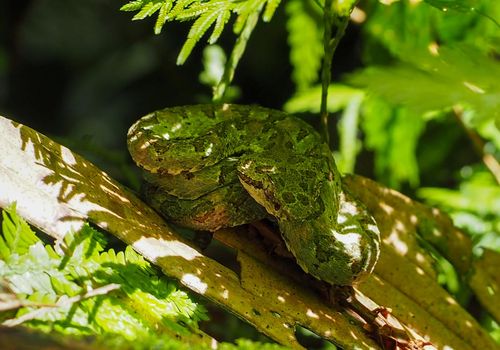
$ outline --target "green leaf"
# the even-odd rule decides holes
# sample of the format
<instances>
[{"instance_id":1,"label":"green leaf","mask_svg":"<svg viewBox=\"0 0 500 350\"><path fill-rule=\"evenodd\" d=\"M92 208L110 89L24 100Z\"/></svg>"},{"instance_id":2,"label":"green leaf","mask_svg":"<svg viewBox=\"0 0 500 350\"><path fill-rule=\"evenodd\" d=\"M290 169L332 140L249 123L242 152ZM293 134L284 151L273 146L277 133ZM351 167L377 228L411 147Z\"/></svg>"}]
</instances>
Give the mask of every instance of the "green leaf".
<instances>
[{"instance_id":1,"label":"green leaf","mask_svg":"<svg viewBox=\"0 0 500 350\"><path fill-rule=\"evenodd\" d=\"M500 188L490 173L484 171L476 173L469 179L461 183L459 189L455 190L436 188L423 188L419 190L418 194L433 204L438 204L444 207L456 210L467 211L476 213L482 216L493 215L500 213Z\"/></svg>"},{"instance_id":2,"label":"green leaf","mask_svg":"<svg viewBox=\"0 0 500 350\"><path fill-rule=\"evenodd\" d=\"M465 12L474 11L480 4L480 0L423 0L432 6L437 8L443 11L453 10Z\"/></svg>"},{"instance_id":3,"label":"green leaf","mask_svg":"<svg viewBox=\"0 0 500 350\"><path fill-rule=\"evenodd\" d=\"M302 113L304 112L319 113L320 109L321 91L321 86L316 86L301 92L299 92L285 103L284 110L290 113ZM337 112L345 108L353 98L364 95L362 90L340 84L333 84L329 86L328 93L328 103L327 103L329 112Z\"/></svg>"},{"instance_id":4,"label":"green leaf","mask_svg":"<svg viewBox=\"0 0 500 350\"><path fill-rule=\"evenodd\" d=\"M141 10L131 19L134 20L141 20L152 15L156 12L162 7L162 3L155 3L153 1L149 2L141 8Z\"/></svg>"},{"instance_id":5,"label":"green leaf","mask_svg":"<svg viewBox=\"0 0 500 350\"><path fill-rule=\"evenodd\" d=\"M358 126L359 122L360 109L364 96L361 94L356 94L349 102L343 112L340 120L338 126L340 142L338 160L337 164L340 171L350 173L354 172L356 156L361 147L361 143L358 138L359 128Z\"/></svg>"},{"instance_id":6,"label":"green leaf","mask_svg":"<svg viewBox=\"0 0 500 350\"><path fill-rule=\"evenodd\" d=\"M39 241L34 232L23 218L20 217L16 212L16 207L15 203L2 211L2 231L0 237L0 258L3 260L8 261L11 254L15 254L22 255L29 251L29 247Z\"/></svg>"},{"instance_id":7,"label":"green leaf","mask_svg":"<svg viewBox=\"0 0 500 350\"><path fill-rule=\"evenodd\" d=\"M131 1L120 8L121 11L135 11L141 9L143 5L144 1L142 0L137 0L135 1Z\"/></svg>"},{"instance_id":8,"label":"green leaf","mask_svg":"<svg viewBox=\"0 0 500 350\"><path fill-rule=\"evenodd\" d=\"M247 20L253 13L260 12L261 9L268 0L247 0L237 3L234 8L234 12L238 13L233 29L234 33L239 34L243 29Z\"/></svg>"},{"instance_id":9,"label":"green leaf","mask_svg":"<svg viewBox=\"0 0 500 350\"><path fill-rule=\"evenodd\" d=\"M416 149L419 137L425 124L423 118L404 109L397 109L384 101L371 96L364 100L362 111L362 126L366 136L365 143L367 148L375 151L375 171L379 179L387 179L390 186L397 189L404 182L408 182L413 186L417 186L419 181L418 170L418 165L415 154Z\"/></svg>"},{"instance_id":10,"label":"green leaf","mask_svg":"<svg viewBox=\"0 0 500 350\"><path fill-rule=\"evenodd\" d=\"M24 220L17 215L13 207L3 212L4 217L2 231L2 253L7 252L8 260L0 262L0 278L16 295L19 300L52 305L58 303L58 307L50 308L36 314L33 320L24 323L47 332L56 331L66 334L80 335L113 334L130 340L141 339L146 334L152 334L169 329L171 333L188 336L196 329L198 320L206 319L206 310L192 301L188 294L179 290L174 282L166 278L128 246L124 251L104 250L106 240L101 233L87 225L78 233L65 235L64 241L56 251L50 245L44 246L29 228ZM84 296L91 291L115 284L119 285L119 290L112 290L96 295ZM16 317L27 314L32 308L23 307L18 310Z\"/></svg>"},{"instance_id":11,"label":"green leaf","mask_svg":"<svg viewBox=\"0 0 500 350\"><path fill-rule=\"evenodd\" d=\"M215 24L214 29L208 41L210 45L211 44L214 44L218 39L222 33L223 30L230 17L231 13L230 11L222 11L217 17Z\"/></svg>"},{"instance_id":12,"label":"green leaf","mask_svg":"<svg viewBox=\"0 0 500 350\"><path fill-rule=\"evenodd\" d=\"M474 243L474 254L481 255L483 246L493 250L500 252L500 219L498 215L500 211L500 188L492 175L482 167L466 167L462 169L462 180L457 189L439 188L420 188L417 193L419 197L424 199L429 203L440 207L448 212L452 218L455 225L471 235Z\"/></svg>"},{"instance_id":13,"label":"green leaf","mask_svg":"<svg viewBox=\"0 0 500 350\"><path fill-rule=\"evenodd\" d=\"M313 9L318 8L309 1L305 0L291 0L286 3L286 12L288 16L287 24L288 36L288 43L290 47L290 61L293 67L292 78L296 85L298 91L302 91L308 88L318 80L318 73L321 66L321 62L323 54L322 29L316 17L320 16L320 12Z\"/></svg>"},{"instance_id":14,"label":"green leaf","mask_svg":"<svg viewBox=\"0 0 500 350\"><path fill-rule=\"evenodd\" d=\"M212 24L215 19L216 19L218 14L210 13L202 16L196 21L189 32L188 37L181 50L178 56L177 61L177 65L182 65L186 60L190 54L192 50L197 43Z\"/></svg>"},{"instance_id":15,"label":"green leaf","mask_svg":"<svg viewBox=\"0 0 500 350\"><path fill-rule=\"evenodd\" d=\"M156 23L155 24L155 28L154 30L155 34L160 34L165 23L167 19L167 16L172 7L173 3L173 0L169 1L165 1L161 6Z\"/></svg>"},{"instance_id":16,"label":"green leaf","mask_svg":"<svg viewBox=\"0 0 500 350\"><path fill-rule=\"evenodd\" d=\"M190 16L191 17L184 15L189 12L186 11L193 2L196 6L199 3L195 0L177 0L174 5L172 9L168 15L167 19L172 19L185 20L190 19L195 16L197 15L190 12Z\"/></svg>"},{"instance_id":17,"label":"green leaf","mask_svg":"<svg viewBox=\"0 0 500 350\"><path fill-rule=\"evenodd\" d=\"M370 67L353 74L347 80L356 86L365 87L370 91L383 97L392 103L402 105L418 114L439 110L455 106L473 109L476 113L471 121L471 125L477 125L500 118L500 86L497 78L500 74L500 63L466 46L454 48L443 47L439 49L439 55L433 56L427 53L415 52L410 62L390 66Z\"/></svg>"},{"instance_id":18,"label":"green leaf","mask_svg":"<svg viewBox=\"0 0 500 350\"><path fill-rule=\"evenodd\" d=\"M475 11L462 12L452 11L443 12L423 2L407 1L396 1L386 5L376 2L370 9L370 16L362 28L366 32L365 61L384 63L390 61L391 57L407 59L412 57L417 52L424 51L436 43L445 46L460 44L472 45L477 51L485 53L493 53L499 48L495 42L499 39L498 20L500 16L500 2L488 0L467 1L455 0L446 0L447 5L453 3L458 7L462 7L468 4L478 4Z\"/></svg>"},{"instance_id":19,"label":"green leaf","mask_svg":"<svg viewBox=\"0 0 500 350\"><path fill-rule=\"evenodd\" d=\"M267 4L263 14L263 18L264 22L270 22L275 12L281 1L282 0L267 0Z\"/></svg>"},{"instance_id":20,"label":"green leaf","mask_svg":"<svg viewBox=\"0 0 500 350\"><path fill-rule=\"evenodd\" d=\"M355 6L359 0L334 0L333 5L336 15L343 17L346 17L350 15Z\"/></svg>"}]
</instances>

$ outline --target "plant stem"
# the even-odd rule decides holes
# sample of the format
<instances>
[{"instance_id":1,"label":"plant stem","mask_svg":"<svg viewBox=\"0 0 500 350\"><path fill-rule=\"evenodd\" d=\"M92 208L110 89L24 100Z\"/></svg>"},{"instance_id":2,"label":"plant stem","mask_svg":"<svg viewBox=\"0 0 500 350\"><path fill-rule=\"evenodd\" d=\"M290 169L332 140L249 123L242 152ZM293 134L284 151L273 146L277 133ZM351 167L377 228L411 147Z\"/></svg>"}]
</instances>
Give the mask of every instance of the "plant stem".
<instances>
[{"instance_id":1,"label":"plant stem","mask_svg":"<svg viewBox=\"0 0 500 350\"><path fill-rule=\"evenodd\" d=\"M248 41L258 21L262 9L262 5L258 10L249 15L240 34L237 39L235 45L227 62L224 68L224 72L219 82L213 92L213 102L221 102L225 94L227 88L233 80L236 68L245 50Z\"/></svg>"},{"instance_id":2,"label":"plant stem","mask_svg":"<svg viewBox=\"0 0 500 350\"><path fill-rule=\"evenodd\" d=\"M327 104L328 96L328 89L331 79L331 70L332 60L337 47L341 39L344 35L349 20L349 16L340 16L335 13L333 9L333 0L325 0L324 13L324 57L322 71L322 89L320 115L321 115L321 129L325 142L329 143L328 112ZM332 28L335 24L336 28L335 36L332 39Z\"/></svg>"}]
</instances>

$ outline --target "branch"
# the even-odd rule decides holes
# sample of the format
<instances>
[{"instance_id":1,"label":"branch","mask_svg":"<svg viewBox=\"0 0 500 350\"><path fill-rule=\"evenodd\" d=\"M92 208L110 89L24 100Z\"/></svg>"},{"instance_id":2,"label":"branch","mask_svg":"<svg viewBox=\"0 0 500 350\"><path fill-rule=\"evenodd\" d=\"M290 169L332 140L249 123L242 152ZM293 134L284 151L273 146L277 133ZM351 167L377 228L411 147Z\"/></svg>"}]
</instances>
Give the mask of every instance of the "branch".
<instances>
[{"instance_id":1,"label":"branch","mask_svg":"<svg viewBox=\"0 0 500 350\"><path fill-rule=\"evenodd\" d=\"M240 267L239 273L209 258L194 248L192 243L181 238L151 209L125 188L89 162L53 141L31 129L0 117L0 132L3 138L0 148L0 206L4 207L16 201L19 214L43 231L59 239L72 229L78 229L85 221L89 221L109 231L162 269L165 274L178 279L181 284L226 308L276 341L293 348L300 349L294 333L295 325L301 325L344 348L375 349L381 348L363 329L363 323L354 320L345 309L331 307L312 289L315 284L291 260L270 255L269 250L247 232L245 227L217 232L214 237L235 250ZM486 293L492 288L498 288L498 281L484 265L472 263L470 240L453 226L449 218L438 211L413 201L402 195L361 177L351 176L344 179L349 190L364 203L376 218L383 236L381 257L374 274L356 288L363 304L371 309L392 308L393 313L406 329L431 342L438 348L449 347L455 349L493 349L498 348L476 321L437 283L432 257L419 244L419 239L424 239L444 255L464 275L476 268L477 279L470 283ZM490 298L499 299L497 294Z\"/></svg>"},{"instance_id":2,"label":"branch","mask_svg":"<svg viewBox=\"0 0 500 350\"><path fill-rule=\"evenodd\" d=\"M5 207L17 201L17 212L32 224L56 239L60 239L68 232L78 230L87 220L111 233L132 247L147 259L161 268L165 274L179 280L182 285L222 306L255 327L259 331L280 343L296 349L302 348L295 338L295 325L303 325L327 339L345 348L378 349L377 344L357 325L353 325L348 315L325 305L318 296L305 286L295 284L286 277L257 262L251 257L241 264L241 276L229 268L207 257L194 248L194 244L183 239L152 210L127 189L92 164L73 152L31 129L0 116L0 133L3 139L0 148L0 207ZM258 283L247 281L243 277L250 273L262 276ZM274 296L263 292L267 290Z\"/></svg>"},{"instance_id":3,"label":"branch","mask_svg":"<svg viewBox=\"0 0 500 350\"><path fill-rule=\"evenodd\" d=\"M15 318L4 321L1 325L11 327L17 326L23 323L37 318L49 312L53 311L54 308L59 307L63 307L68 306L81 301L85 299L93 297L99 295L103 295L120 288L120 285L116 284L109 284L104 286L91 290L86 293L82 295L77 295L70 298L65 297L58 300L58 302L53 305L41 307L32 311Z\"/></svg>"},{"instance_id":4,"label":"branch","mask_svg":"<svg viewBox=\"0 0 500 350\"><path fill-rule=\"evenodd\" d=\"M349 20L349 16L338 15L334 10L333 5L333 0L325 0L325 6L323 7L324 15L324 37L323 41L324 45L324 51L321 78L322 76L322 88L320 114L321 118L321 129L325 142L329 144L328 111L327 105L328 95L328 89L331 79L331 68L333 57L337 47L345 33ZM332 30L335 23L336 27L335 35L332 39Z\"/></svg>"}]
</instances>

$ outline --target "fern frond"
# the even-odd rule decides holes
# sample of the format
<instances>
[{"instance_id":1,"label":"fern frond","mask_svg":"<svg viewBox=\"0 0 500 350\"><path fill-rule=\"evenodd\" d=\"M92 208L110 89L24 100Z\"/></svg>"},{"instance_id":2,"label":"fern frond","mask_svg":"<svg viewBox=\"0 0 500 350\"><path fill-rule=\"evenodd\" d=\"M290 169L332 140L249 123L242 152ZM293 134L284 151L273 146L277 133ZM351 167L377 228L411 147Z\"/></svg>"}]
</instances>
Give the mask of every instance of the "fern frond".
<instances>
[{"instance_id":1,"label":"fern frond","mask_svg":"<svg viewBox=\"0 0 500 350\"><path fill-rule=\"evenodd\" d=\"M20 217L16 214L16 206L14 204L9 207L4 209L2 213L3 218L2 223L2 229L3 235L0 235L0 259L6 261L7 261L11 254L25 254L29 249L29 247L38 241L38 239L27 223Z\"/></svg>"},{"instance_id":2,"label":"fern frond","mask_svg":"<svg viewBox=\"0 0 500 350\"><path fill-rule=\"evenodd\" d=\"M171 20L178 19L182 12L192 4L198 1L196 0L176 0L175 4L170 12L167 17L167 20Z\"/></svg>"},{"instance_id":3,"label":"fern frond","mask_svg":"<svg viewBox=\"0 0 500 350\"><path fill-rule=\"evenodd\" d=\"M176 15L175 19L181 21L185 21L197 18L207 13L207 12L211 12L217 8L217 5L221 2L215 2L211 1L203 3L196 2L189 6L184 8L182 12L180 12Z\"/></svg>"},{"instance_id":4,"label":"fern frond","mask_svg":"<svg viewBox=\"0 0 500 350\"><path fill-rule=\"evenodd\" d=\"M193 20L194 22L188 34L188 36L178 56L177 63L179 65L184 63L197 43L209 29L213 25L213 30L208 40L208 44L213 44L218 40L230 18L233 13L238 14L233 29L236 34L240 35L246 23L251 16L258 14L257 19L265 6L264 14L262 16L263 20L267 22L271 20L281 0L131 0L125 5L121 7L121 11L138 11L132 19L137 20L152 16L157 13L158 15L154 28L155 35L161 33L162 29L166 22L173 21L184 21Z\"/></svg>"},{"instance_id":5,"label":"fern frond","mask_svg":"<svg viewBox=\"0 0 500 350\"><path fill-rule=\"evenodd\" d=\"M214 28L214 29L208 41L210 45L211 44L214 44L218 39L222 33L223 30L225 25L228 21L231 15L231 11L222 11L217 18Z\"/></svg>"},{"instance_id":6,"label":"fern frond","mask_svg":"<svg viewBox=\"0 0 500 350\"><path fill-rule=\"evenodd\" d=\"M306 7L307 0L290 0L286 5L285 9L288 16L287 24L288 36L288 41L290 48L290 61L293 67L292 78L296 85L298 91L305 91L318 80L318 73L321 66L321 61L323 56L322 29L314 17L314 5Z\"/></svg>"},{"instance_id":7,"label":"fern frond","mask_svg":"<svg viewBox=\"0 0 500 350\"><path fill-rule=\"evenodd\" d=\"M161 3L155 3L153 1L149 2L141 8L141 10L131 19L134 20L141 20L152 15L160 9L162 5Z\"/></svg>"},{"instance_id":8,"label":"fern frond","mask_svg":"<svg viewBox=\"0 0 500 350\"><path fill-rule=\"evenodd\" d=\"M140 10L143 6L144 1L142 0L135 0L137 1L132 1L124 5L119 9L122 11L127 11L127 12L131 11L135 11Z\"/></svg>"},{"instance_id":9,"label":"fern frond","mask_svg":"<svg viewBox=\"0 0 500 350\"><path fill-rule=\"evenodd\" d=\"M68 233L64 240L65 250L58 253L49 245L44 245L40 240L29 228L25 221L12 210L4 213L4 224L0 233L1 242L24 242L23 247L18 244L3 244L12 254L0 260L0 279L6 283L16 298L38 304L54 305L58 307L48 307L40 312L34 312L32 307L20 307L14 317L7 321L13 324L22 322L33 327L49 332L55 330L64 334L85 335L93 335L110 333L131 340L141 338L147 334L153 335L159 330L189 337L192 331L196 331L198 321L206 318L206 313L203 307L199 307L185 292L178 290L174 282L165 278L141 256L128 246L125 251L104 250L106 242L103 235L87 225L79 232L75 234ZM84 298L77 297L97 289L104 289L105 293L90 295ZM112 289L106 289L107 286L117 286Z\"/></svg>"},{"instance_id":10,"label":"fern frond","mask_svg":"<svg viewBox=\"0 0 500 350\"><path fill-rule=\"evenodd\" d=\"M264 22L269 22L272 18L275 12L281 1L282 0L268 0L267 3L266 7L263 14L263 18Z\"/></svg>"},{"instance_id":11,"label":"fern frond","mask_svg":"<svg viewBox=\"0 0 500 350\"><path fill-rule=\"evenodd\" d=\"M182 48L177 60L177 64L183 64L196 44L211 26L215 22L220 18L223 18L219 21L224 21L224 18L229 18L230 15L231 5L227 6L220 6L216 7L211 4L207 6L207 10L196 20L191 28L187 39ZM210 39L213 44L222 31L223 28L219 28L222 22L220 22L219 26L216 24L214 31ZM224 5L223 1L216 5ZM209 6L213 8L208 8Z\"/></svg>"},{"instance_id":12,"label":"fern frond","mask_svg":"<svg viewBox=\"0 0 500 350\"><path fill-rule=\"evenodd\" d=\"M167 19L167 16L172 7L173 3L173 0L169 0L171 1L165 1L160 8L157 20L155 24L155 28L154 30L155 34L160 34L163 27Z\"/></svg>"},{"instance_id":13,"label":"fern frond","mask_svg":"<svg viewBox=\"0 0 500 350\"><path fill-rule=\"evenodd\" d=\"M243 29L246 22L250 15L258 11L263 7L267 0L247 0L239 3L234 7L234 12L238 14L233 29L234 33L239 34Z\"/></svg>"}]
</instances>

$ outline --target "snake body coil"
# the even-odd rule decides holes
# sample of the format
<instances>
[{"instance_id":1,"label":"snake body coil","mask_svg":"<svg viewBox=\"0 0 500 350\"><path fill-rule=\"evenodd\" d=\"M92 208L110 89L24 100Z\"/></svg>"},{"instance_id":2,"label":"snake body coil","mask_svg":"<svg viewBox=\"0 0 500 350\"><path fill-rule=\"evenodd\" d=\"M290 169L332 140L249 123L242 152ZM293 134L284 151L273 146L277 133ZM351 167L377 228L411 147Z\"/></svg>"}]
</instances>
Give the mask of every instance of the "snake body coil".
<instances>
[{"instance_id":1,"label":"snake body coil","mask_svg":"<svg viewBox=\"0 0 500 350\"><path fill-rule=\"evenodd\" d=\"M152 113L138 120L129 130L128 146L133 159L145 172L145 195L147 201L170 221L195 229L213 230L239 225L268 217L276 220L285 243L303 269L318 279L337 285L349 285L371 272L378 258L380 237L375 221L360 202L354 199L344 187L330 151L313 128L303 121L279 111L253 106L225 105L197 105L169 108Z\"/></svg>"}]
</instances>

